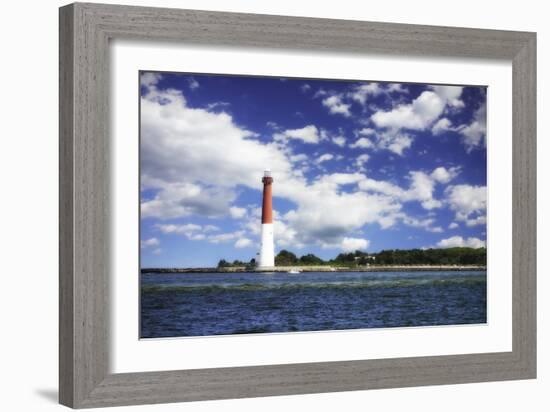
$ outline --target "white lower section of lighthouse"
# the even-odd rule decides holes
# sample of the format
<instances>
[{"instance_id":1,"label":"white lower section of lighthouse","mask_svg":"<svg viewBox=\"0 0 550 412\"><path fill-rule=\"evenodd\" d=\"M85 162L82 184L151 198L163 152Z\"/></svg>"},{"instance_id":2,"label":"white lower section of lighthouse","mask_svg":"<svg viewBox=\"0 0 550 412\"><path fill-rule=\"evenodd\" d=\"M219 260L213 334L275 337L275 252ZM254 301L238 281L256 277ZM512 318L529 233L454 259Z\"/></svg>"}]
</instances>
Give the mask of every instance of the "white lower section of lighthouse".
<instances>
[{"instance_id":1,"label":"white lower section of lighthouse","mask_svg":"<svg viewBox=\"0 0 550 412\"><path fill-rule=\"evenodd\" d=\"M274 242L273 223L263 223L261 230L261 245L260 252L259 267L275 267L274 258Z\"/></svg>"}]
</instances>

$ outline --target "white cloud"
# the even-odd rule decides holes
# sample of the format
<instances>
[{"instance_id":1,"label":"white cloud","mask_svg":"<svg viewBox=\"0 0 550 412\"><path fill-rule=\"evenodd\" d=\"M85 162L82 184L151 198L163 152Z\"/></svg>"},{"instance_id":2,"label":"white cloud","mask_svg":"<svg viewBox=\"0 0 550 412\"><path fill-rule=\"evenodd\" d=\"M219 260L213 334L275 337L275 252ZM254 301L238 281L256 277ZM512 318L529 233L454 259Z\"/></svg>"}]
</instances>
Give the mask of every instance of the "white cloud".
<instances>
[{"instance_id":1,"label":"white cloud","mask_svg":"<svg viewBox=\"0 0 550 412\"><path fill-rule=\"evenodd\" d=\"M410 184L408 189L403 189L393 183L366 178L359 182L358 186L362 190L369 192L380 193L394 198L404 202L408 202L415 201L420 202L423 208L429 210L442 207L444 202L433 197L434 188L437 183L447 183L455 177L459 172L458 168L454 168L446 169L442 167L435 169L430 175L422 171L413 171L409 172L409 176Z\"/></svg>"},{"instance_id":2,"label":"white cloud","mask_svg":"<svg viewBox=\"0 0 550 412\"><path fill-rule=\"evenodd\" d=\"M340 114L346 117L352 116L350 110L351 105L342 102L342 97L338 95L334 94L322 100L322 104L329 109L330 114Z\"/></svg>"},{"instance_id":3,"label":"white cloud","mask_svg":"<svg viewBox=\"0 0 550 412\"><path fill-rule=\"evenodd\" d=\"M337 137L333 137L332 140L333 143L340 147L344 147L346 143L346 138L342 136L335 136Z\"/></svg>"},{"instance_id":4,"label":"white cloud","mask_svg":"<svg viewBox=\"0 0 550 412\"><path fill-rule=\"evenodd\" d=\"M149 72L145 72L141 74L140 79L140 85L148 88L157 84L162 78L161 74L157 73Z\"/></svg>"},{"instance_id":5,"label":"white cloud","mask_svg":"<svg viewBox=\"0 0 550 412\"><path fill-rule=\"evenodd\" d=\"M357 133L358 135L363 136L368 136L375 135L376 133L376 131L374 129L370 128L361 128Z\"/></svg>"},{"instance_id":6,"label":"white cloud","mask_svg":"<svg viewBox=\"0 0 550 412\"><path fill-rule=\"evenodd\" d=\"M437 243L437 246L441 248L465 247L478 248L485 247L486 243L485 241L475 237L470 237L466 239L460 236L453 236L447 239L443 239Z\"/></svg>"},{"instance_id":7,"label":"white cloud","mask_svg":"<svg viewBox=\"0 0 550 412\"><path fill-rule=\"evenodd\" d=\"M275 130L279 130L282 128L276 122L272 121L267 121L266 124L269 127Z\"/></svg>"},{"instance_id":8,"label":"white cloud","mask_svg":"<svg viewBox=\"0 0 550 412\"><path fill-rule=\"evenodd\" d=\"M295 206L288 212L277 217L275 226L276 244L287 247L340 245L344 239L369 224L377 224L385 228L404 220L402 209L403 202L418 201L431 207L435 199L424 192L411 173L411 187L403 189L388 182L374 181L359 173L338 173L319 176L315 181L308 181L293 162L308 160L304 154L292 154L288 147L277 142L266 144L261 142L256 134L235 124L228 113L214 113L204 109L189 107L183 93L172 90L158 90L153 84L142 98L142 143L141 147L142 169L142 189L155 193L142 201L142 216L164 219L189 216L222 217L231 215L231 208L237 207L235 203L240 186L260 191L263 170L270 166L274 179L274 196L286 199ZM228 233L213 233L204 226L172 225L159 225L158 229L165 233L180 234L194 240L205 240L213 243L236 242L241 238L254 239L259 235L258 218L249 209L240 222L239 230ZM320 141L320 131L313 125L280 133L284 139L297 139L306 142ZM346 185L355 185L362 190L344 190ZM433 224L424 229L435 228Z\"/></svg>"},{"instance_id":9,"label":"white cloud","mask_svg":"<svg viewBox=\"0 0 550 412\"><path fill-rule=\"evenodd\" d=\"M477 146L486 145L486 104L483 104L475 111L473 122L467 125L463 125L457 130L462 134L463 138L463 143L465 144L467 151L470 151Z\"/></svg>"},{"instance_id":10,"label":"white cloud","mask_svg":"<svg viewBox=\"0 0 550 412\"><path fill-rule=\"evenodd\" d=\"M352 92L349 93L349 97L364 106L366 103L369 96L376 96L382 93L383 90L378 83L372 82L374 83L369 83L361 84L355 87Z\"/></svg>"},{"instance_id":11,"label":"white cloud","mask_svg":"<svg viewBox=\"0 0 550 412\"><path fill-rule=\"evenodd\" d=\"M413 140L409 135L392 131L380 133L377 136L378 140L377 143L377 147L382 149L386 149L392 152L401 156L403 155L404 150L410 148L412 144Z\"/></svg>"},{"instance_id":12,"label":"white cloud","mask_svg":"<svg viewBox=\"0 0 550 412\"><path fill-rule=\"evenodd\" d=\"M451 229L455 229L459 227L459 225L455 222L453 222L449 224L448 228Z\"/></svg>"},{"instance_id":13,"label":"white cloud","mask_svg":"<svg viewBox=\"0 0 550 412\"><path fill-rule=\"evenodd\" d=\"M308 125L300 129L292 129L286 130L280 133L275 133L273 136L276 141L285 141L289 139L294 139L303 141L305 143L309 143L311 144L318 143L320 139L319 132L316 126L312 125Z\"/></svg>"},{"instance_id":14,"label":"white cloud","mask_svg":"<svg viewBox=\"0 0 550 412\"><path fill-rule=\"evenodd\" d=\"M455 212L455 220L465 222L467 226L473 226L486 223L487 192L485 186L473 186L462 184L447 187L445 191L446 197L446 201L451 209Z\"/></svg>"},{"instance_id":15,"label":"white cloud","mask_svg":"<svg viewBox=\"0 0 550 412\"><path fill-rule=\"evenodd\" d=\"M292 155L290 156L290 160L293 162L302 162L307 160L308 158L309 157L305 154L295 154L297 155Z\"/></svg>"},{"instance_id":16,"label":"white cloud","mask_svg":"<svg viewBox=\"0 0 550 412\"><path fill-rule=\"evenodd\" d=\"M356 164L359 168L363 168L364 164L369 160L370 156L367 154L363 154L359 156L358 156L356 160Z\"/></svg>"},{"instance_id":17,"label":"white cloud","mask_svg":"<svg viewBox=\"0 0 550 412\"><path fill-rule=\"evenodd\" d=\"M405 94L409 92L409 91L403 84L397 83L389 83L391 84L387 84L387 91L390 93L401 93Z\"/></svg>"},{"instance_id":18,"label":"white cloud","mask_svg":"<svg viewBox=\"0 0 550 412\"><path fill-rule=\"evenodd\" d=\"M237 219L239 219L245 216L246 214L246 209L244 208L233 206L228 210L230 210L230 214L232 218Z\"/></svg>"},{"instance_id":19,"label":"white cloud","mask_svg":"<svg viewBox=\"0 0 550 412\"><path fill-rule=\"evenodd\" d=\"M161 243L160 242L157 238L154 237L146 240L142 240L140 243L141 245L141 248L147 248L157 246Z\"/></svg>"},{"instance_id":20,"label":"white cloud","mask_svg":"<svg viewBox=\"0 0 550 412\"><path fill-rule=\"evenodd\" d=\"M359 136L375 136L375 141L374 141L367 137L359 137L354 143L349 145L350 148L370 149L368 148L388 150L401 156L405 150L411 147L413 139L407 134L394 130L388 130L376 132L374 129L368 128L364 128L355 133Z\"/></svg>"},{"instance_id":21,"label":"white cloud","mask_svg":"<svg viewBox=\"0 0 550 412\"><path fill-rule=\"evenodd\" d=\"M419 201L424 208L429 210L443 206L440 201L433 198L433 194L435 182L429 175L421 171L414 171L410 173L411 185L408 191L406 192L405 197Z\"/></svg>"},{"instance_id":22,"label":"white cloud","mask_svg":"<svg viewBox=\"0 0 550 412\"><path fill-rule=\"evenodd\" d=\"M476 217L468 219L465 222L468 227L471 227L479 225L485 225L487 221L486 216L476 216Z\"/></svg>"},{"instance_id":23,"label":"white cloud","mask_svg":"<svg viewBox=\"0 0 550 412\"><path fill-rule=\"evenodd\" d=\"M193 77L189 77L188 80L189 87L191 90L195 90L199 88L200 86L199 82L194 78Z\"/></svg>"},{"instance_id":24,"label":"white cloud","mask_svg":"<svg viewBox=\"0 0 550 412\"><path fill-rule=\"evenodd\" d=\"M367 178L359 182L359 188L364 191L378 193L387 196L399 199L403 197L406 191L401 188L400 187L389 182L371 179Z\"/></svg>"},{"instance_id":25,"label":"white cloud","mask_svg":"<svg viewBox=\"0 0 550 412\"><path fill-rule=\"evenodd\" d=\"M434 180L439 183L446 184L457 176L460 170L458 167L452 167L448 169L443 167L439 167L434 169L430 176Z\"/></svg>"},{"instance_id":26,"label":"white cloud","mask_svg":"<svg viewBox=\"0 0 550 412\"><path fill-rule=\"evenodd\" d=\"M276 169L279 176L291 176L292 167L287 155L275 144L265 144L254 139L255 134L234 124L231 116L225 113L213 113L203 109L190 108L181 92L170 90L159 90L152 84L153 80L148 79L149 91L141 99L141 125L142 129L141 150L141 178L143 190L150 189L157 191L154 197L141 201L142 216L166 219L194 215L213 217L226 216L236 195L235 188L238 184L256 188L266 166Z\"/></svg>"},{"instance_id":27,"label":"white cloud","mask_svg":"<svg viewBox=\"0 0 550 412\"><path fill-rule=\"evenodd\" d=\"M309 84L305 83L300 86L300 90L303 92L307 92L307 91L311 90L311 86Z\"/></svg>"},{"instance_id":28,"label":"white cloud","mask_svg":"<svg viewBox=\"0 0 550 412\"><path fill-rule=\"evenodd\" d=\"M475 111L473 121L469 124L463 124L459 126L453 126L450 120L444 117L440 119L433 125L431 130L434 135L440 135L448 131L456 132L462 135L462 141L468 152L479 146L486 146L486 105L483 104Z\"/></svg>"},{"instance_id":29,"label":"white cloud","mask_svg":"<svg viewBox=\"0 0 550 412\"><path fill-rule=\"evenodd\" d=\"M350 148L363 148L361 149L373 148L374 146L373 142L369 139L365 137L361 137L352 144L351 143Z\"/></svg>"},{"instance_id":30,"label":"white cloud","mask_svg":"<svg viewBox=\"0 0 550 412\"><path fill-rule=\"evenodd\" d=\"M194 224L156 224L155 227L165 234L177 234L182 235L191 240L202 240L206 239L206 235L202 232L208 232L209 230L200 225Z\"/></svg>"},{"instance_id":31,"label":"white cloud","mask_svg":"<svg viewBox=\"0 0 550 412\"><path fill-rule=\"evenodd\" d=\"M353 252L357 250L361 250L363 251L367 249L369 245L369 241L365 239L359 238L344 237L341 242L340 247L344 252Z\"/></svg>"},{"instance_id":32,"label":"white cloud","mask_svg":"<svg viewBox=\"0 0 550 412\"><path fill-rule=\"evenodd\" d=\"M189 183L173 183L159 182L157 186L162 188L153 199L143 200L141 204L141 214L142 218L146 218L153 217L163 219L167 219L195 215L200 215L210 217L219 217L225 215L229 208L230 203L235 199L235 195L232 191L225 188L217 187L205 187L199 184ZM142 182L148 182L147 177L142 177Z\"/></svg>"},{"instance_id":33,"label":"white cloud","mask_svg":"<svg viewBox=\"0 0 550 412\"><path fill-rule=\"evenodd\" d=\"M325 96L329 94L327 91L321 88L322 89L317 90L313 96L313 98L317 98Z\"/></svg>"},{"instance_id":34,"label":"white cloud","mask_svg":"<svg viewBox=\"0 0 550 412\"><path fill-rule=\"evenodd\" d=\"M225 243L233 241L233 240L242 238L245 234L245 231L241 230L233 232L225 233L224 233L213 235L208 235L207 240L211 243L217 244L220 243Z\"/></svg>"},{"instance_id":35,"label":"white cloud","mask_svg":"<svg viewBox=\"0 0 550 412\"><path fill-rule=\"evenodd\" d=\"M446 103L436 93L429 91L425 91L410 104L401 105L390 111L379 111L373 114L371 119L377 127L388 128L396 130L403 128L417 130L423 130L436 119L442 113Z\"/></svg>"},{"instance_id":36,"label":"white cloud","mask_svg":"<svg viewBox=\"0 0 550 412\"><path fill-rule=\"evenodd\" d=\"M210 103L206 105L206 109L209 111L217 109L222 109L230 106L230 103L222 101L218 101L220 102L216 102Z\"/></svg>"},{"instance_id":37,"label":"white cloud","mask_svg":"<svg viewBox=\"0 0 550 412\"><path fill-rule=\"evenodd\" d=\"M334 155L333 155L329 153L324 153L326 154L321 155L317 158L315 162L318 164L331 160L334 158Z\"/></svg>"},{"instance_id":38,"label":"white cloud","mask_svg":"<svg viewBox=\"0 0 550 412\"><path fill-rule=\"evenodd\" d=\"M456 130L452 127L452 125L451 121L447 118L441 118L433 125L432 129L432 133L435 135L440 135L447 131L452 131Z\"/></svg>"},{"instance_id":39,"label":"white cloud","mask_svg":"<svg viewBox=\"0 0 550 412\"><path fill-rule=\"evenodd\" d=\"M180 224L182 225L174 224L157 224L156 226L161 232L166 234L170 233L185 234L194 232L202 230L202 226L195 224Z\"/></svg>"},{"instance_id":40,"label":"white cloud","mask_svg":"<svg viewBox=\"0 0 550 412\"><path fill-rule=\"evenodd\" d=\"M371 120L378 127L396 130L404 129L419 130L424 130L433 124L443 112L446 106L459 107L461 102L459 98L462 92L462 87L454 86L434 86L433 91L429 90L423 92L414 100L409 104L402 104L389 111L378 111L371 116Z\"/></svg>"},{"instance_id":41,"label":"white cloud","mask_svg":"<svg viewBox=\"0 0 550 412\"><path fill-rule=\"evenodd\" d=\"M442 86L432 86L432 88L440 97L444 98L449 106L457 108L461 108L464 107L464 102L459 99L462 93L463 87L457 86L446 86L440 85Z\"/></svg>"},{"instance_id":42,"label":"white cloud","mask_svg":"<svg viewBox=\"0 0 550 412\"><path fill-rule=\"evenodd\" d=\"M237 240L234 245L237 248L244 248L248 247L253 246L253 241L247 238L241 238Z\"/></svg>"}]
</instances>

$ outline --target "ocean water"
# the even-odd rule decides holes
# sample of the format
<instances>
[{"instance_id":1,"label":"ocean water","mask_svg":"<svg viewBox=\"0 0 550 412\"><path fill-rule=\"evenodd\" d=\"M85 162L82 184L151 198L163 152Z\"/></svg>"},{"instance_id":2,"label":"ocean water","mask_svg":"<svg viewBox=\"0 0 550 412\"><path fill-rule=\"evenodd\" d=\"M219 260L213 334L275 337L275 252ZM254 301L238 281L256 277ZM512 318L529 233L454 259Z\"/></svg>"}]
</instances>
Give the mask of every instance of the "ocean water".
<instances>
[{"instance_id":1,"label":"ocean water","mask_svg":"<svg viewBox=\"0 0 550 412\"><path fill-rule=\"evenodd\" d=\"M334 330L435 325L486 324L486 272L429 271L425 272L315 272L295 274L281 273L208 273L184 274L147 273L141 275L141 338L196 336L304 331Z\"/></svg>"}]
</instances>

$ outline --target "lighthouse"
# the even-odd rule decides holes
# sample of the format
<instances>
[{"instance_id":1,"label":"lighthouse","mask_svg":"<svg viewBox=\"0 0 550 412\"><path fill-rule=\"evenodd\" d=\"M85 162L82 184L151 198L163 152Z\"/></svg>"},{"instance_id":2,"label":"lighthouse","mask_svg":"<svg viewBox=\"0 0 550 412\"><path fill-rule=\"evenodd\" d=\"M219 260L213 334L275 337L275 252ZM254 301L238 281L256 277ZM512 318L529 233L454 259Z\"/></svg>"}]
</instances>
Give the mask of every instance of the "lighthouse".
<instances>
[{"instance_id":1,"label":"lighthouse","mask_svg":"<svg viewBox=\"0 0 550 412\"><path fill-rule=\"evenodd\" d=\"M273 180L270 170L266 170L262 179L263 187L262 216L261 238L259 266L260 268L273 267L275 266L274 257L274 244L273 221L272 198L272 188Z\"/></svg>"}]
</instances>

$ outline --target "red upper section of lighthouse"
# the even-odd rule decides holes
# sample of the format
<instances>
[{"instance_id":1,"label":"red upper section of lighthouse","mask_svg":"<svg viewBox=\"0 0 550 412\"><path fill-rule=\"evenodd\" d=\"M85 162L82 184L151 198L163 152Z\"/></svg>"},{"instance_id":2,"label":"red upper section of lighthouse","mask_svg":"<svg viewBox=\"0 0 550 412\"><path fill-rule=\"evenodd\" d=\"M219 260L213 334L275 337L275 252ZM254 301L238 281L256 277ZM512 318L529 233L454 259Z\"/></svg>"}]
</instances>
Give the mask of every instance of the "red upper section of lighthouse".
<instances>
[{"instance_id":1,"label":"red upper section of lighthouse","mask_svg":"<svg viewBox=\"0 0 550 412\"><path fill-rule=\"evenodd\" d=\"M262 180L263 186L264 184L263 191L262 214L262 224L268 224L273 222L272 214L272 187L273 179L270 172L266 171Z\"/></svg>"}]
</instances>

